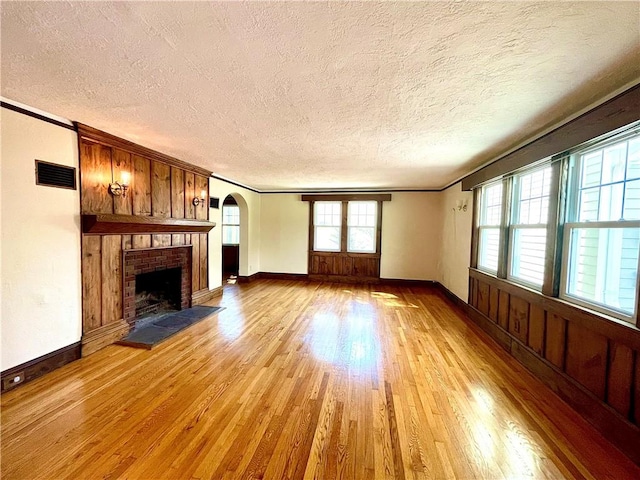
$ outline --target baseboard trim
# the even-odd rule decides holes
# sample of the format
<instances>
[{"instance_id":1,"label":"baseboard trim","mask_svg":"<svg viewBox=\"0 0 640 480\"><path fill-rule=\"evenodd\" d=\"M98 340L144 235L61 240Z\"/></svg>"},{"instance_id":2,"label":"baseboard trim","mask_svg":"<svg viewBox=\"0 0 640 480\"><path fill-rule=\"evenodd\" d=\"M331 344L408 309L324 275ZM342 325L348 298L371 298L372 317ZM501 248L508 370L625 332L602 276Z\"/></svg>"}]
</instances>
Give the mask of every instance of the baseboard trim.
<instances>
[{"instance_id":1,"label":"baseboard trim","mask_svg":"<svg viewBox=\"0 0 640 480\"><path fill-rule=\"evenodd\" d=\"M493 340L538 379L595 428L610 442L637 464L640 465L640 451L637 447L640 443L640 428L630 422L610 407L602 402L594 395L545 359L540 357L534 352L482 313L459 298L445 287L438 283L439 290L464 314L464 318L469 320L485 332Z\"/></svg>"},{"instance_id":2,"label":"baseboard trim","mask_svg":"<svg viewBox=\"0 0 640 480\"><path fill-rule=\"evenodd\" d=\"M260 279L272 279L276 280L299 281L309 281L309 275L307 274L282 273L272 272L260 272L258 275Z\"/></svg>"},{"instance_id":3,"label":"baseboard trim","mask_svg":"<svg viewBox=\"0 0 640 480\"><path fill-rule=\"evenodd\" d=\"M192 296L192 306L200 305L207 302L216 297L222 295L223 291L223 287L219 286L211 290L205 289L195 292Z\"/></svg>"},{"instance_id":4,"label":"baseboard trim","mask_svg":"<svg viewBox=\"0 0 640 480\"><path fill-rule=\"evenodd\" d=\"M84 334L81 341L82 343L82 357L86 357L107 346L112 344L121 339L128 334L132 327L129 323L121 319L120 320L100 327Z\"/></svg>"},{"instance_id":5,"label":"baseboard trim","mask_svg":"<svg viewBox=\"0 0 640 480\"><path fill-rule=\"evenodd\" d=\"M19 365L6 370L0 374L1 380L1 392L9 391L21 385L25 384L50 372L65 365L81 358L81 342L79 341ZM11 379L22 374L23 379L20 383L14 383L10 382Z\"/></svg>"},{"instance_id":6,"label":"baseboard trim","mask_svg":"<svg viewBox=\"0 0 640 480\"><path fill-rule=\"evenodd\" d=\"M257 280L261 278L261 272L258 272L248 276L240 276L240 274L237 278L238 283L250 283Z\"/></svg>"}]
</instances>

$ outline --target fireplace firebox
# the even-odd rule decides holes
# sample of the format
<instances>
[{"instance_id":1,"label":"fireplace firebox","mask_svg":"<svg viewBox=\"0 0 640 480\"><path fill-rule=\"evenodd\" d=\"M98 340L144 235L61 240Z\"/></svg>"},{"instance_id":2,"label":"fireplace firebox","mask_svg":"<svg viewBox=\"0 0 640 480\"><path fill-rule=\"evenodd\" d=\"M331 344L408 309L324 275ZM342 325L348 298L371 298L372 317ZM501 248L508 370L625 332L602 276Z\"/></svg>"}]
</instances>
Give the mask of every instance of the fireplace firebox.
<instances>
[{"instance_id":1,"label":"fireplace firebox","mask_svg":"<svg viewBox=\"0 0 640 480\"><path fill-rule=\"evenodd\" d=\"M124 264L124 319L133 327L138 318L163 311L179 310L191 307L191 262L192 254L190 246L128 250L124 252L123 260Z\"/></svg>"}]
</instances>

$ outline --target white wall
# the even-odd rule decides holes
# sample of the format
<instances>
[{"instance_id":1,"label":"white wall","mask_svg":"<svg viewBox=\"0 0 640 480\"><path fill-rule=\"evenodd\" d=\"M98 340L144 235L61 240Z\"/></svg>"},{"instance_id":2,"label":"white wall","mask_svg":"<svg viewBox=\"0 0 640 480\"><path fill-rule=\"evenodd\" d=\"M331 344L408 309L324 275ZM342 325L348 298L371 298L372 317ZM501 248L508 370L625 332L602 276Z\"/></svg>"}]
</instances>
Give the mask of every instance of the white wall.
<instances>
[{"instance_id":1,"label":"white wall","mask_svg":"<svg viewBox=\"0 0 640 480\"><path fill-rule=\"evenodd\" d=\"M464 301L468 301L468 270L470 263L471 240L473 208L473 192L462 192L460 182L440 193L442 200L443 221L442 228L442 240L440 260L438 264L439 282ZM468 203L466 212L458 210L456 204L458 200Z\"/></svg>"},{"instance_id":2,"label":"white wall","mask_svg":"<svg viewBox=\"0 0 640 480\"><path fill-rule=\"evenodd\" d=\"M210 209L210 221L216 222L216 227L209 233L209 286L211 290L222 285L222 204L227 195L233 194L240 206L241 218L240 258L239 275L248 276L261 271L260 264L260 229L261 207L261 195L241 187L212 178L209 181L209 195L220 199L220 209Z\"/></svg>"},{"instance_id":3,"label":"white wall","mask_svg":"<svg viewBox=\"0 0 640 480\"><path fill-rule=\"evenodd\" d=\"M35 159L61 164L78 168L77 134L71 130L50 124L0 107L1 161L1 230L0 234L2 274L1 281L2 300L1 309L1 370L5 370L79 341L82 328L81 313L80 216L79 191L35 185Z\"/></svg>"},{"instance_id":4,"label":"white wall","mask_svg":"<svg viewBox=\"0 0 640 480\"><path fill-rule=\"evenodd\" d=\"M437 192L417 192L413 193L392 193L392 200L384 203L382 225L381 278L424 280L438 280L439 276L437 265L440 253L441 241L442 210L441 205L441 194Z\"/></svg>"},{"instance_id":5,"label":"white wall","mask_svg":"<svg viewBox=\"0 0 640 480\"><path fill-rule=\"evenodd\" d=\"M260 259L261 271L273 273L288 273L307 274L308 268L309 206L309 202L301 201L299 194L262 194L261 199L262 206L261 225L261 238Z\"/></svg>"}]
</instances>

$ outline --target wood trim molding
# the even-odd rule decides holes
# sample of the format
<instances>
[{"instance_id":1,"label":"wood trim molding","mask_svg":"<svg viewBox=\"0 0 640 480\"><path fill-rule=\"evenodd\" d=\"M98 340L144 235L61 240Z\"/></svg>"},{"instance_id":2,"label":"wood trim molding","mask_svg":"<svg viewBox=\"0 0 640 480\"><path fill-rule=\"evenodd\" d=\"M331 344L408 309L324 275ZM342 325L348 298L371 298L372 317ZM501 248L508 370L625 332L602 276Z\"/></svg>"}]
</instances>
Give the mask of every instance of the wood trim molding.
<instances>
[{"instance_id":1,"label":"wood trim molding","mask_svg":"<svg viewBox=\"0 0 640 480\"><path fill-rule=\"evenodd\" d=\"M116 136L81 123L76 122L75 125L79 135L79 138L117 148L138 155L206 177L210 177L212 173L211 171L188 163L178 159L143 146L134 143Z\"/></svg>"},{"instance_id":2,"label":"wood trim molding","mask_svg":"<svg viewBox=\"0 0 640 480\"><path fill-rule=\"evenodd\" d=\"M63 122L29 110L12 104L7 102L0 101L0 107L37 119L50 124L74 131L76 131L76 127L72 125Z\"/></svg>"},{"instance_id":3,"label":"wood trim molding","mask_svg":"<svg viewBox=\"0 0 640 480\"><path fill-rule=\"evenodd\" d=\"M123 319L100 327L85 333L82 337L82 357L85 357L119 340L129 333L130 329L130 325Z\"/></svg>"},{"instance_id":4,"label":"wood trim molding","mask_svg":"<svg viewBox=\"0 0 640 480\"><path fill-rule=\"evenodd\" d=\"M261 278L261 272L257 272L248 276L238 276L237 279L238 283L248 283L252 282Z\"/></svg>"},{"instance_id":5,"label":"wood trim molding","mask_svg":"<svg viewBox=\"0 0 640 480\"><path fill-rule=\"evenodd\" d=\"M304 201L378 201L382 202L387 201L391 201L393 195L389 194L372 194L342 193L336 193L334 194L305 194L301 195L301 200Z\"/></svg>"},{"instance_id":6,"label":"wood trim molding","mask_svg":"<svg viewBox=\"0 0 640 480\"><path fill-rule=\"evenodd\" d=\"M139 234L162 233L207 233L216 226L216 223L202 220L183 218L171 218L134 215L106 214L82 214L82 232L85 234Z\"/></svg>"},{"instance_id":7,"label":"wood trim molding","mask_svg":"<svg viewBox=\"0 0 640 480\"><path fill-rule=\"evenodd\" d=\"M207 289L203 289L199 291L192 294L191 298L191 302L192 306L199 305L203 304L218 296L221 296L223 292L223 287L221 286L215 288L211 290Z\"/></svg>"},{"instance_id":8,"label":"wood trim molding","mask_svg":"<svg viewBox=\"0 0 640 480\"><path fill-rule=\"evenodd\" d=\"M501 290L518 297L530 303L535 304L546 310L550 311L584 328L605 336L612 340L628 346L635 350L640 350L640 328L623 321L597 313L555 297L550 297L538 292L503 279L497 278L475 269L469 269L470 277L491 285L497 286Z\"/></svg>"},{"instance_id":9,"label":"wood trim molding","mask_svg":"<svg viewBox=\"0 0 640 480\"><path fill-rule=\"evenodd\" d=\"M81 358L81 342L77 342L49 353L14 367L7 369L0 374L1 379L1 390L3 393L31 381L65 365ZM18 383L13 383L9 381L16 376L21 376L23 380Z\"/></svg>"},{"instance_id":10,"label":"wood trim molding","mask_svg":"<svg viewBox=\"0 0 640 480\"><path fill-rule=\"evenodd\" d=\"M639 84L559 127L543 136L504 156L462 179L462 190L470 190L483 183L524 167L530 164L573 148L593 139L631 124L640 120L640 84Z\"/></svg>"}]
</instances>

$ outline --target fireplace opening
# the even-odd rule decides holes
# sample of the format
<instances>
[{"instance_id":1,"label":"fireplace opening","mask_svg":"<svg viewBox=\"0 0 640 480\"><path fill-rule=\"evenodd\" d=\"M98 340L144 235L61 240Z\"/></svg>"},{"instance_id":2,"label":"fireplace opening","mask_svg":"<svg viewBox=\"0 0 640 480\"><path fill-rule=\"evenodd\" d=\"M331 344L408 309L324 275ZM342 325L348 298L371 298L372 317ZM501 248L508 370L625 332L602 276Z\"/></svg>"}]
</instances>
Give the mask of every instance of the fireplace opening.
<instances>
[{"instance_id":1,"label":"fireplace opening","mask_svg":"<svg viewBox=\"0 0 640 480\"><path fill-rule=\"evenodd\" d=\"M135 314L136 320L152 315L161 314L168 312L181 310L181 268L173 268L141 274L135 276Z\"/></svg>"}]
</instances>

